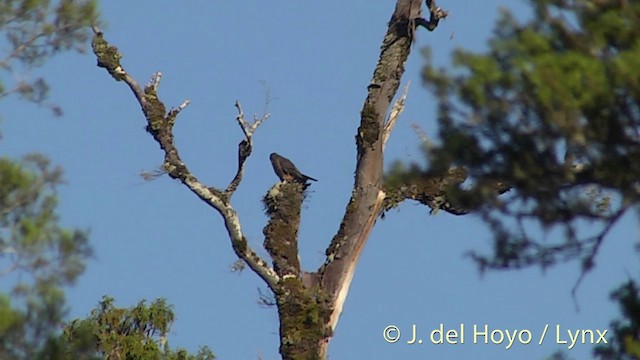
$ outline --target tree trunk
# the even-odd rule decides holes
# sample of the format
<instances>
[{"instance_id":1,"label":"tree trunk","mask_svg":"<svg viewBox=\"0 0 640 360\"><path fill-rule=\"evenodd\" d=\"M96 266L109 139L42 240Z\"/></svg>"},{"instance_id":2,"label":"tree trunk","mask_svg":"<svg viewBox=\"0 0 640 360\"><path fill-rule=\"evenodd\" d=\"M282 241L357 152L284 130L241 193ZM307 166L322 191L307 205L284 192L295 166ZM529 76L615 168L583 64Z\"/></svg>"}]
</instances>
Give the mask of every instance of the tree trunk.
<instances>
[{"instance_id":1,"label":"tree trunk","mask_svg":"<svg viewBox=\"0 0 640 360\"><path fill-rule=\"evenodd\" d=\"M306 288L298 278L288 278L283 281L276 296L280 322L280 353L283 360L320 360L325 358L327 346L331 335L331 330L328 325L330 312L328 297L319 287Z\"/></svg>"}]
</instances>

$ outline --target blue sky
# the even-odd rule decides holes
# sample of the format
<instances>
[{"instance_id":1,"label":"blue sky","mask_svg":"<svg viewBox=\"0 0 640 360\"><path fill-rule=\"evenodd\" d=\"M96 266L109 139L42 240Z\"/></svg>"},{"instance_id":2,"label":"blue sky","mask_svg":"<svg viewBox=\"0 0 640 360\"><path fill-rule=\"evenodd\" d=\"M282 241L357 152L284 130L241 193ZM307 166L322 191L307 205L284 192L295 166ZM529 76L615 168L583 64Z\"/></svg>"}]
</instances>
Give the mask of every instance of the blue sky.
<instances>
[{"instance_id":1,"label":"blue sky","mask_svg":"<svg viewBox=\"0 0 640 360\"><path fill-rule=\"evenodd\" d=\"M354 137L366 91L395 2L353 0L348 2L256 1L190 1L103 2L101 9L106 23L104 36L124 54L123 65L141 83L146 83L154 71L164 72L159 94L167 106L177 106L186 98L193 102L179 117L174 131L181 156L201 182L224 188L235 174L237 145L243 136L235 121L234 101L239 100L248 114L263 112L265 80L271 91L270 117L254 136L254 152L247 164L246 176L233 200L251 244L264 255L262 229L266 222L260 198L277 181L267 156L274 151L292 159L302 171L318 179L306 201L300 233L301 259L306 270L314 270L324 261L324 250L337 229L352 187L355 158ZM195 351L199 345L209 345L221 359L278 359L278 321L276 309L259 306L259 291L267 288L250 270L237 275L229 270L235 260L220 217L178 183L166 177L147 183L139 177L140 171L152 171L162 163L162 152L144 129L144 119L134 97L124 84L114 82L90 55L67 54L57 57L36 73L45 74L52 86L52 100L62 106L66 116L53 119L48 111L13 99L3 99L0 153L15 156L34 151L43 152L64 168L69 185L61 189L60 215L65 225L90 229L96 255L78 284L68 292L72 317L86 316L105 293L115 297L119 306L133 306L138 300L164 297L175 306L177 318L169 342ZM490 232L475 215L456 217L442 212L432 217L425 207L407 203L377 223L361 259L346 305L329 350L329 358L398 359L541 359L566 346L557 344L550 333L541 347L536 343L546 323L568 329L605 329L618 310L608 299L610 290L639 270L637 255L632 250L639 236L636 215L627 217L612 231L597 260L597 268L585 279L577 294L581 310L577 313L570 292L580 272L578 263L557 266L543 273L539 269L479 275L473 263L463 256L466 251L490 249ZM482 1L440 0L440 4L452 13L433 34L421 30L402 82L412 81L405 111L388 144L385 160L420 161L419 142L410 125L415 123L435 135L435 102L420 83L421 47L430 46L436 62L446 65L452 48L483 49L501 5L526 17L525 1L493 0ZM411 323L428 332L442 323L446 329L466 325L465 345L406 345ZM529 330L534 340L528 345L473 344L471 334L474 323L492 329ZM381 334L387 325L401 326L404 338L396 344L385 343ZM592 346L579 344L568 353L575 359L589 359Z\"/></svg>"}]
</instances>

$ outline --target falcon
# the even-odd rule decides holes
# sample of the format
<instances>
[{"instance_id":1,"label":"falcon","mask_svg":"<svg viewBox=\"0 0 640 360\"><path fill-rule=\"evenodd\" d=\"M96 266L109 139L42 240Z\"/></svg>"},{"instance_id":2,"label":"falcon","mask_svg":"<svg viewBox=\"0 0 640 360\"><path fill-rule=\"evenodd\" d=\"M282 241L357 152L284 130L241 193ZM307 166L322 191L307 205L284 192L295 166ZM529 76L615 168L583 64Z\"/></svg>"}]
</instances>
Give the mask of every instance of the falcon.
<instances>
[{"instance_id":1,"label":"falcon","mask_svg":"<svg viewBox=\"0 0 640 360\"><path fill-rule=\"evenodd\" d=\"M275 153L270 153L270 160L276 174L280 179L282 181L292 182L293 181L305 184L309 180L313 181L317 181L317 180L309 176L302 174L290 160Z\"/></svg>"}]
</instances>

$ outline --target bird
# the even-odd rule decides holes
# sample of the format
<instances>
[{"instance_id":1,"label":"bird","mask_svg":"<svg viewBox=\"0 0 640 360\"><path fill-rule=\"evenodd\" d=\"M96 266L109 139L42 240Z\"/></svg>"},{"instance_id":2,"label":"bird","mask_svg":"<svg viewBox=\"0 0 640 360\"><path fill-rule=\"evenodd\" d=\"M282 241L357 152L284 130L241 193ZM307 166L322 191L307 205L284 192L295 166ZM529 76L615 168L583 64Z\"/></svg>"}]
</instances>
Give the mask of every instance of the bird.
<instances>
[{"instance_id":1,"label":"bird","mask_svg":"<svg viewBox=\"0 0 640 360\"><path fill-rule=\"evenodd\" d=\"M306 175L302 174L290 160L276 153L270 153L270 160L274 169L274 171L281 181L285 181L290 182L294 181L299 183L306 184L308 180L317 181L316 179Z\"/></svg>"}]
</instances>

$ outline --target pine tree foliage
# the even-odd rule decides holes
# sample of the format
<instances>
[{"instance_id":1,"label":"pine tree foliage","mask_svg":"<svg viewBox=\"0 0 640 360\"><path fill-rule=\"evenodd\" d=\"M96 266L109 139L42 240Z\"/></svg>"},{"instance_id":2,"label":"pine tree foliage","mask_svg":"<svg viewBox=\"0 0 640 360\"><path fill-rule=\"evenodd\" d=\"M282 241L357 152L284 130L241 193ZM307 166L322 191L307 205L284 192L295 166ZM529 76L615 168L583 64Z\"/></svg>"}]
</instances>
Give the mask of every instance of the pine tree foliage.
<instances>
[{"instance_id":1,"label":"pine tree foliage","mask_svg":"<svg viewBox=\"0 0 640 360\"><path fill-rule=\"evenodd\" d=\"M463 169L468 176L447 189L448 200L469 212L474 210L489 224L495 235L493 255L471 254L482 269L518 268L533 265L546 266L571 259L580 259L585 272L591 269L600 246L609 231L629 209L637 209L640 198L640 37L640 2L620 0L529 0L533 15L531 21L519 22L509 11L503 10L486 52L454 51L451 70L436 67L426 51L427 62L423 71L423 80L437 98L439 132L436 143L427 147L428 164L397 165L386 178L391 183L426 175L437 176L453 169ZM530 235L539 230L554 234L544 241Z\"/></svg>"}]
</instances>

